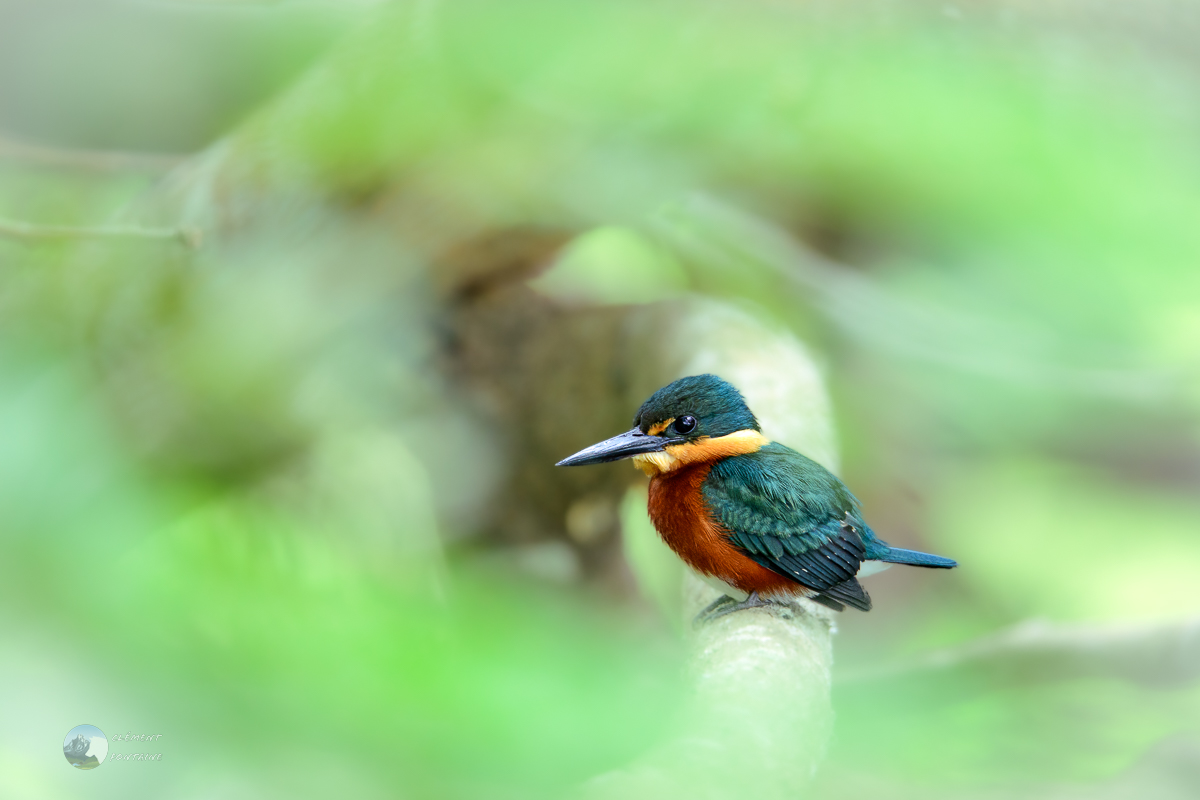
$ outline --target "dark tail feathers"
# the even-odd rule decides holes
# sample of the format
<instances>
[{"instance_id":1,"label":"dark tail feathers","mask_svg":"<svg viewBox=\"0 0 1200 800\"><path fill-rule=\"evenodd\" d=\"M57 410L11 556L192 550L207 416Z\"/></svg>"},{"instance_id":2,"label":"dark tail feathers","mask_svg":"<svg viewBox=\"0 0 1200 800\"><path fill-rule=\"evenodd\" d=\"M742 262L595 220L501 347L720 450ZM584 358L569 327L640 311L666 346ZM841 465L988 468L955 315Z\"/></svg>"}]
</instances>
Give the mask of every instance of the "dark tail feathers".
<instances>
[{"instance_id":1,"label":"dark tail feathers","mask_svg":"<svg viewBox=\"0 0 1200 800\"><path fill-rule=\"evenodd\" d=\"M931 554L887 546L882 546L877 552L867 552L867 558L884 562L903 564L931 568L953 568L959 565L954 560Z\"/></svg>"}]
</instances>

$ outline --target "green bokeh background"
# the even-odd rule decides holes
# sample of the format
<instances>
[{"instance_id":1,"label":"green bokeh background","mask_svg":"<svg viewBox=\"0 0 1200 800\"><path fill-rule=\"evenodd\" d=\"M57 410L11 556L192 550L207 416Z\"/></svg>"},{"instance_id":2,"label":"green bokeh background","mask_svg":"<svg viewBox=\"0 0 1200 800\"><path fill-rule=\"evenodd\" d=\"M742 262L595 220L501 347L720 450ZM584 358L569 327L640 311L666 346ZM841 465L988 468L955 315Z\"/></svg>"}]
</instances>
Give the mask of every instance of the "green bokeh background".
<instances>
[{"instance_id":1,"label":"green bokeh background","mask_svg":"<svg viewBox=\"0 0 1200 800\"><path fill-rule=\"evenodd\" d=\"M839 618L835 742L814 792L828 797L1184 797L1200 747L1200 689L1195 683L962 671L861 676L1031 620L1151 630L1200 616L1200 127L1194 10L1168 3L813 3L619 2L267 3L10 2L0 3L0 223L203 229L200 248L181 240L0 228L0 717L0 793L7 797L558 797L653 746L686 696L672 573L636 540L610 542L641 583L590 580L586 571L501 558L486 515L507 446L473 414L473 398L439 369L439 244L519 225L566 232L567 248L533 289L566 307L623 307L706 294L797 332L817 351L833 396L845 478L886 539L955 556L964 566L948 576L895 569L869 580L877 610ZM83 722L116 732L162 733L163 762L74 772L56 751L64 732ZM638 526L634 494L619 513Z\"/></svg>"}]
</instances>

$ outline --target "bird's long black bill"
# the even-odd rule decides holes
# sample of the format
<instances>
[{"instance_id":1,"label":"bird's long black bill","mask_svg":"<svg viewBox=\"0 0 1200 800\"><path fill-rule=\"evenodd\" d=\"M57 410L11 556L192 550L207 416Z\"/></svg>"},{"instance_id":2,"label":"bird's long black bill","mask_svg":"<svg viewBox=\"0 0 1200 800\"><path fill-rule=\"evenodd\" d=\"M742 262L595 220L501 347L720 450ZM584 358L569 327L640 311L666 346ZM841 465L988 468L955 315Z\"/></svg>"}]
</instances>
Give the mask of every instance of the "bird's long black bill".
<instances>
[{"instance_id":1,"label":"bird's long black bill","mask_svg":"<svg viewBox=\"0 0 1200 800\"><path fill-rule=\"evenodd\" d=\"M646 434L636 428L627 432L593 445L559 462L556 466L579 466L599 464L623 459L641 454L661 451L667 446L677 442L672 439Z\"/></svg>"}]
</instances>

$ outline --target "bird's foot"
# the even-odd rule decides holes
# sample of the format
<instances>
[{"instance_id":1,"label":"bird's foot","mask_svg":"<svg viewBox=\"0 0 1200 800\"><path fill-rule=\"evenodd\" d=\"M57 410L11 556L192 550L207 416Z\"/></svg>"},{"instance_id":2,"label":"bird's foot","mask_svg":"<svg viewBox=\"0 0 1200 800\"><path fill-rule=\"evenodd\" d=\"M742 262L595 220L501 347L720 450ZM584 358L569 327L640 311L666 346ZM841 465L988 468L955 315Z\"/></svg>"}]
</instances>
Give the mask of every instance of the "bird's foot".
<instances>
[{"instance_id":1,"label":"bird's foot","mask_svg":"<svg viewBox=\"0 0 1200 800\"><path fill-rule=\"evenodd\" d=\"M788 603L774 600L765 600L759 597L757 592L751 592L745 600L739 602L726 595L716 600L697 615L693 623L697 625L703 622L710 622L731 613L746 609L773 606L777 606L791 610L792 606Z\"/></svg>"}]
</instances>

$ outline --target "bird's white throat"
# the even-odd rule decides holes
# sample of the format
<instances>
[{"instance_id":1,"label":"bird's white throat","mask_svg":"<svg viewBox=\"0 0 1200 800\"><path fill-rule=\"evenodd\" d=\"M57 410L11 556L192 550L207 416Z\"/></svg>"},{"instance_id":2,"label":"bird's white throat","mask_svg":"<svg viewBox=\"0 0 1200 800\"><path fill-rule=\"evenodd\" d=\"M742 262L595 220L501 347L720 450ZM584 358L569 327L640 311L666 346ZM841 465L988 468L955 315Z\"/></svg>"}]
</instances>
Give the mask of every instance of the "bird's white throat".
<instances>
[{"instance_id":1,"label":"bird's white throat","mask_svg":"<svg viewBox=\"0 0 1200 800\"><path fill-rule=\"evenodd\" d=\"M635 455L632 459L635 466L649 477L672 471L681 465L680 460L664 451Z\"/></svg>"}]
</instances>

